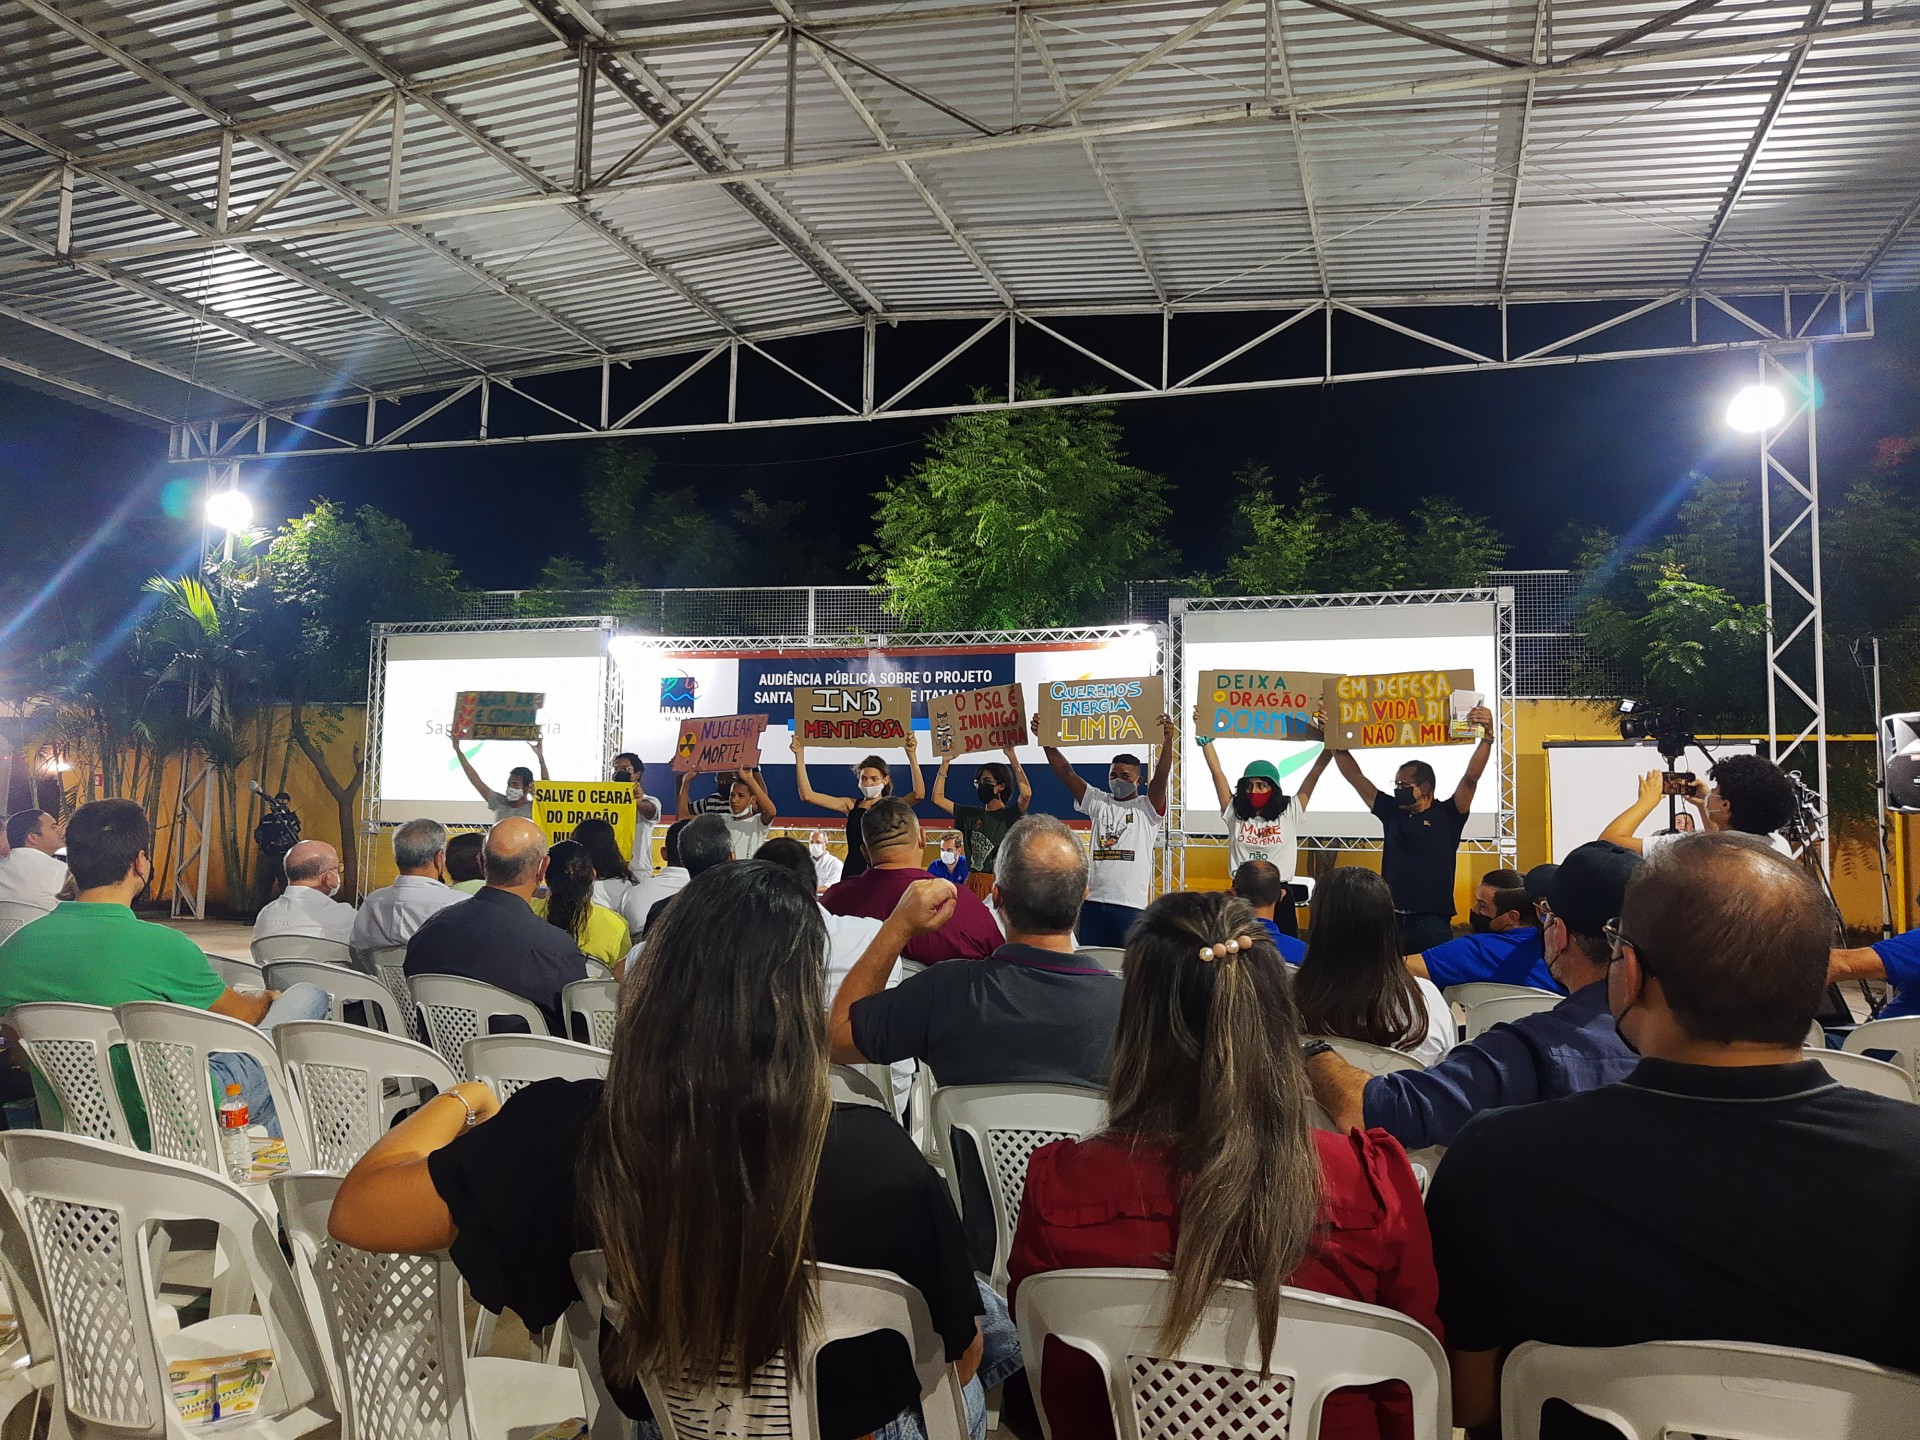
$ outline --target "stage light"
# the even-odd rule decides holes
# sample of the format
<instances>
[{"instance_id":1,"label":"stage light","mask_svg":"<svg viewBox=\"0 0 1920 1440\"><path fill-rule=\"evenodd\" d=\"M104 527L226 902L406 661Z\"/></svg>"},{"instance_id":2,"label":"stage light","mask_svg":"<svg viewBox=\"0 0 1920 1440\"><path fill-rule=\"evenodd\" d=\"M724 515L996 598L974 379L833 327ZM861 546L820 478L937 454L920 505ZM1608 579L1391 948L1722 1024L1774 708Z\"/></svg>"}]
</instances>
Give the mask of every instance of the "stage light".
<instances>
[{"instance_id":1,"label":"stage light","mask_svg":"<svg viewBox=\"0 0 1920 1440\"><path fill-rule=\"evenodd\" d=\"M205 512L208 523L218 529L231 534L249 529L253 519L253 504L245 493L236 488L214 493L206 499Z\"/></svg>"},{"instance_id":2,"label":"stage light","mask_svg":"<svg viewBox=\"0 0 1920 1440\"><path fill-rule=\"evenodd\" d=\"M1765 431L1777 427L1786 415L1786 399L1779 389L1770 385L1756 384L1745 387L1734 396L1726 412L1727 425L1738 431L1752 433Z\"/></svg>"}]
</instances>

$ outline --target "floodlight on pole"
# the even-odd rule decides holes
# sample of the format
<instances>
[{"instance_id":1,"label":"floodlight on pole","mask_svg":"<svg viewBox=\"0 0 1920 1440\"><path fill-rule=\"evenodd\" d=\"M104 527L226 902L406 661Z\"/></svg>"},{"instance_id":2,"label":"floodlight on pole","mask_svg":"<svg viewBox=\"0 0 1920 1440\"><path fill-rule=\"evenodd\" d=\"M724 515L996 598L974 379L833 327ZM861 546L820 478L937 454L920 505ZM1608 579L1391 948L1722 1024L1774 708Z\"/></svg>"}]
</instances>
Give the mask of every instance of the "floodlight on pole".
<instances>
[{"instance_id":1,"label":"floodlight on pole","mask_svg":"<svg viewBox=\"0 0 1920 1440\"><path fill-rule=\"evenodd\" d=\"M1726 422L1734 430L1747 433L1758 433L1776 429L1785 417L1787 410L1786 398L1779 388L1770 384L1753 384L1743 388L1731 399L1726 414Z\"/></svg>"},{"instance_id":2,"label":"floodlight on pole","mask_svg":"<svg viewBox=\"0 0 1920 1440\"><path fill-rule=\"evenodd\" d=\"M229 535L248 529L253 521L253 507L250 498L236 487L210 494L205 503L205 514L209 524Z\"/></svg>"}]
</instances>

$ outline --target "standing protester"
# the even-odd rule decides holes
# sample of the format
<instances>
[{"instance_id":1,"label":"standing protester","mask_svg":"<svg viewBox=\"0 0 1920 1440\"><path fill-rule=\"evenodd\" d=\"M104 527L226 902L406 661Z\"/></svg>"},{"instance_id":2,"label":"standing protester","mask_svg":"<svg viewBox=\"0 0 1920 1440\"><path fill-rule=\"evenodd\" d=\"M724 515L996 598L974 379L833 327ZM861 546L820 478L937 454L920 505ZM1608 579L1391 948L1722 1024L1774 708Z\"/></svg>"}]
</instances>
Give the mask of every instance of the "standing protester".
<instances>
[{"instance_id":1,"label":"standing protester","mask_svg":"<svg viewBox=\"0 0 1920 1440\"><path fill-rule=\"evenodd\" d=\"M750 859L768 837L770 824L775 816L775 807L767 794L759 767L748 767L732 773L725 787L703 801L699 814L718 814L728 824L734 859ZM689 793L693 771L681 775L678 798L678 813L684 817L692 816ZM723 793L726 798L718 806L712 802Z\"/></svg>"},{"instance_id":2,"label":"standing protester","mask_svg":"<svg viewBox=\"0 0 1920 1440\"><path fill-rule=\"evenodd\" d=\"M869 865L860 843L862 817L877 800L894 797L891 767L878 755L866 755L853 769L859 795L851 797L824 794L811 788L805 757L806 748L796 733L792 743L799 800L845 817L846 855L843 874L847 879L858 875ZM909 771L912 777L912 791L906 798L909 805L918 805L926 796L924 779L917 761L917 735L909 729L905 742Z\"/></svg>"},{"instance_id":3,"label":"standing protester","mask_svg":"<svg viewBox=\"0 0 1920 1440\"><path fill-rule=\"evenodd\" d=\"M1296 874L1298 838L1307 805L1319 779L1333 756L1323 748L1292 798L1281 789L1278 768L1265 759L1248 764L1237 783L1230 785L1212 736L1202 731L1202 706L1196 702L1193 714L1197 743L1210 773L1229 841L1229 875L1236 875L1249 860L1275 864L1283 881L1290 882ZM1280 906L1273 917L1284 935L1297 936L1297 922L1292 904Z\"/></svg>"},{"instance_id":4,"label":"standing protester","mask_svg":"<svg viewBox=\"0 0 1920 1440\"><path fill-rule=\"evenodd\" d=\"M1149 903L1156 836L1166 814L1168 780L1178 729L1170 715L1158 717L1164 741L1144 797L1139 789L1145 768L1138 756L1123 752L1110 762L1107 790L1092 786L1079 776L1059 748L1043 745L1043 752L1055 776L1067 787L1078 811L1090 820L1092 847L1087 899L1080 912L1078 938L1081 945L1123 948L1127 932ZM1041 736L1038 713L1031 718L1032 734Z\"/></svg>"},{"instance_id":5,"label":"standing protester","mask_svg":"<svg viewBox=\"0 0 1920 1440\"><path fill-rule=\"evenodd\" d=\"M618 783L632 782L636 809L635 837L630 865L631 879L637 883L652 875L652 836L662 813L660 800L646 793L644 787L644 764L635 752L622 752L614 757L612 780Z\"/></svg>"},{"instance_id":6,"label":"standing protester","mask_svg":"<svg viewBox=\"0 0 1920 1440\"><path fill-rule=\"evenodd\" d=\"M1005 761L984 763L975 771L974 784L978 805L961 805L948 800L946 786L951 757L943 758L935 776L931 796L934 806L954 817L956 828L963 839L967 868L960 877L942 876L964 881L976 896L985 901L994 886L994 854L1009 829L1022 817L1031 799L1031 786L1012 746L1004 749Z\"/></svg>"},{"instance_id":7,"label":"standing protester","mask_svg":"<svg viewBox=\"0 0 1920 1440\"><path fill-rule=\"evenodd\" d=\"M457 761L466 777L492 813L495 821L513 817L532 818L534 773L522 765L510 770L504 791L496 792L486 785L465 754L460 737L453 737L452 742ZM542 740L536 739L530 743L540 769L539 780L550 781L544 756Z\"/></svg>"},{"instance_id":8,"label":"standing protester","mask_svg":"<svg viewBox=\"0 0 1920 1440\"><path fill-rule=\"evenodd\" d=\"M1436 773L1424 759L1405 762L1396 770L1393 793L1384 794L1366 778L1350 751L1334 751L1336 767L1383 826L1382 872L1393 894L1403 955L1420 952L1450 939L1455 911L1454 882L1457 851L1477 785L1491 755L1493 718L1489 709L1480 705L1469 712L1468 720L1481 728L1481 737L1452 796L1442 803L1435 798Z\"/></svg>"}]
</instances>

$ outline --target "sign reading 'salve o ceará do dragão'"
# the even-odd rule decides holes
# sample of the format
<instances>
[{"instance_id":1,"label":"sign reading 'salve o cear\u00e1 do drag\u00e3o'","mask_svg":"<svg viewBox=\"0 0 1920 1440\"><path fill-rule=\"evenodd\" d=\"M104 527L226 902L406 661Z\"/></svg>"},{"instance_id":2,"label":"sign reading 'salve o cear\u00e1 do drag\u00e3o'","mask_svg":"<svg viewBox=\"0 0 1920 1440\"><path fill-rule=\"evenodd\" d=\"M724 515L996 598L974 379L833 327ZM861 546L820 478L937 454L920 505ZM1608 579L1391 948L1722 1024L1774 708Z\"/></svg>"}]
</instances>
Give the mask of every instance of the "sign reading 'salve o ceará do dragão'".
<instances>
[{"instance_id":1,"label":"sign reading 'salve o cear\u00e1 do drag\u00e3o'","mask_svg":"<svg viewBox=\"0 0 1920 1440\"><path fill-rule=\"evenodd\" d=\"M1040 744L1051 746L1152 744L1160 741L1159 717L1165 712L1164 683L1160 676L1048 682L1039 696Z\"/></svg>"},{"instance_id":2,"label":"sign reading 'salve o cear\u00e1 do drag\u00e3o'","mask_svg":"<svg viewBox=\"0 0 1920 1440\"><path fill-rule=\"evenodd\" d=\"M1000 750L1027 743L1027 716L1020 682L929 697L927 705L933 755L946 759L979 751Z\"/></svg>"},{"instance_id":3,"label":"sign reading 'salve o cear\u00e1 do drag\u00e3o'","mask_svg":"<svg viewBox=\"0 0 1920 1440\"><path fill-rule=\"evenodd\" d=\"M534 785L532 819L546 834L549 844L571 838L574 828L584 820L597 817L611 825L622 854L632 854L636 825L634 787L631 782L603 781L578 782L540 781Z\"/></svg>"},{"instance_id":4,"label":"sign reading 'salve o cear\u00e1 do drag\u00e3o'","mask_svg":"<svg viewBox=\"0 0 1920 1440\"><path fill-rule=\"evenodd\" d=\"M455 738L485 740L536 740L542 736L537 714L545 702L545 693L485 691L457 692L451 733Z\"/></svg>"},{"instance_id":5,"label":"sign reading 'salve o cear\u00e1 do drag\u00e3o'","mask_svg":"<svg viewBox=\"0 0 1920 1440\"><path fill-rule=\"evenodd\" d=\"M853 685L797 688L793 692L795 740L808 746L904 746L911 727L911 695L907 687L891 685Z\"/></svg>"},{"instance_id":6,"label":"sign reading 'salve o cear\u00e1 do drag\u00e3o'","mask_svg":"<svg viewBox=\"0 0 1920 1440\"><path fill-rule=\"evenodd\" d=\"M711 772L757 766L760 760L760 740L767 718L759 713L682 719L671 769L675 772Z\"/></svg>"},{"instance_id":7,"label":"sign reading 'salve o cear\u00e1 do drag\u00e3o'","mask_svg":"<svg viewBox=\"0 0 1920 1440\"><path fill-rule=\"evenodd\" d=\"M1452 734L1449 699L1455 691L1471 690L1474 683L1471 669L1331 677L1324 684L1325 742L1331 750L1442 745L1465 742L1478 736Z\"/></svg>"}]
</instances>

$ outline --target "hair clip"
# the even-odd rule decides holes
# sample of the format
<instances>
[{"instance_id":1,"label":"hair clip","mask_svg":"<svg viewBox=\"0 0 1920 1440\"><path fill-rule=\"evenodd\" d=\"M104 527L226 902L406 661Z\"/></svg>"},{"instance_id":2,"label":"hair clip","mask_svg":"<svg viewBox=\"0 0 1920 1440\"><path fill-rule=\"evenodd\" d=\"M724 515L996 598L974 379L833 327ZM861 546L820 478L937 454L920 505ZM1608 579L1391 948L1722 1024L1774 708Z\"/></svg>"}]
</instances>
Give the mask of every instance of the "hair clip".
<instances>
[{"instance_id":1,"label":"hair clip","mask_svg":"<svg viewBox=\"0 0 1920 1440\"><path fill-rule=\"evenodd\" d=\"M1200 947L1198 953L1200 960L1211 963L1243 950L1251 950L1256 942L1250 937L1243 936Z\"/></svg>"}]
</instances>

